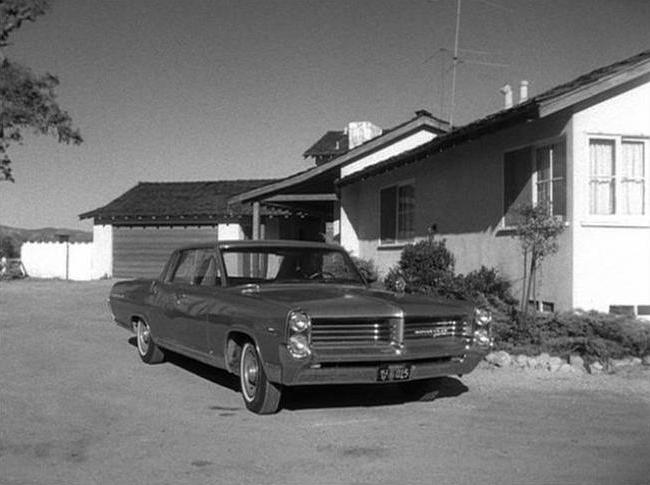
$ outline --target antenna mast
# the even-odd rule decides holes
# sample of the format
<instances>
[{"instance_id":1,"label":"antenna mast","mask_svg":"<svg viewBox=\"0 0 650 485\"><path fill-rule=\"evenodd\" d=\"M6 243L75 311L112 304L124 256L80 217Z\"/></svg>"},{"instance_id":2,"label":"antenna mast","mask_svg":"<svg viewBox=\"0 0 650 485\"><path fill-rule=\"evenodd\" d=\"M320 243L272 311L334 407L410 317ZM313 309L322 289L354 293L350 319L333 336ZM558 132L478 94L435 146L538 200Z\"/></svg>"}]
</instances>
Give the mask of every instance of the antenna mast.
<instances>
[{"instance_id":1,"label":"antenna mast","mask_svg":"<svg viewBox=\"0 0 650 485\"><path fill-rule=\"evenodd\" d=\"M452 81L451 92L450 113L449 118L450 128L453 129L453 122L455 103L456 77L457 73L459 42L460 17L461 13L461 0L457 0L456 24L452 69Z\"/></svg>"}]
</instances>

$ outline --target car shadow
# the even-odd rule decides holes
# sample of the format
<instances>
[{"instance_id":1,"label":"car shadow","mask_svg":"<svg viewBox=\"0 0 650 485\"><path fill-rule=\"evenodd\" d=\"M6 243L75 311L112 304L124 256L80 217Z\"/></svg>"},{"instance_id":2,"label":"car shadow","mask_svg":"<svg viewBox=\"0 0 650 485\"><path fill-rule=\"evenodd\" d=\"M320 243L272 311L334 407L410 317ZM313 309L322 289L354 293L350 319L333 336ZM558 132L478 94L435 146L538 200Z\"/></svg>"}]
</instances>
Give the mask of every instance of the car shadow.
<instances>
[{"instance_id":1,"label":"car shadow","mask_svg":"<svg viewBox=\"0 0 650 485\"><path fill-rule=\"evenodd\" d=\"M368 407L392 405L397 405L420 400L419 398L405 393L398 384L388 384L374 385L341 385L300 387L290 388L283 397L282 407L287 410L295 410L321 408L360 407ZM454 398L470 390L460 380L452 377L443 377L432 380L428 389L437 399Z\"/></svg>"},{"instance_id":2,"label":"car shadow","mask_svg":"<svg viewBox=\"0 0 650 485\"><path fill-rule=\"evenodd\" d=\"M193 359L184 356L166 349L165 352L165 362L177 366L206 380L232 390L236 392L240 391L239 381L237 377L223 370L202 363ZM136 337L131 337L128 341L134 348L137 344Z\"/></svg>"},{"instance_id":3,"label":"car shadow","mask_svg":"<svg viewBox=\"0 0 650 485\"><path fill-rule=\"evenodd\" d=\"M369 384L367 385L332 385L302 386L286 388L282 399L281 408L290 411L324 408L360 407L369 407L395 405L418 401L418 398L404 392L398 384ZM239 378L223 370L202 363L171 351L165 349L165 361L171 364L175 365L208 381L236 392L240 392ZM435 400L460 396L469 390L459 379L452 377L442 377L431 380L428 391L435 395ZM128 341L130 345L136 347L136 337L131 337Z\"/></svg>"}]
</instances>

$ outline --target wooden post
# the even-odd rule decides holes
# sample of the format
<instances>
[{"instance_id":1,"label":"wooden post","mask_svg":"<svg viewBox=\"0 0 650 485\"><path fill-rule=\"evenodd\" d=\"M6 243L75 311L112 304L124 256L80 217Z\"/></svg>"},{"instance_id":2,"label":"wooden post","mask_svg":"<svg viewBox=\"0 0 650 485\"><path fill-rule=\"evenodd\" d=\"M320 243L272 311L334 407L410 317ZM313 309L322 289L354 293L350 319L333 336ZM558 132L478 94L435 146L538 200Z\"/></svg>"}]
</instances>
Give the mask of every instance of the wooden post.
<instances>
[{"instance_id":1,"label":"wooden post","mask_svg":"<svg viewBox=\"0 0 650 485\"><path fill-rule=\"evenodd\" d=\"M252 227L252 240L256 240L260 238L260 203L256 200L253 204Z\"/></svg>"}]
</instances>

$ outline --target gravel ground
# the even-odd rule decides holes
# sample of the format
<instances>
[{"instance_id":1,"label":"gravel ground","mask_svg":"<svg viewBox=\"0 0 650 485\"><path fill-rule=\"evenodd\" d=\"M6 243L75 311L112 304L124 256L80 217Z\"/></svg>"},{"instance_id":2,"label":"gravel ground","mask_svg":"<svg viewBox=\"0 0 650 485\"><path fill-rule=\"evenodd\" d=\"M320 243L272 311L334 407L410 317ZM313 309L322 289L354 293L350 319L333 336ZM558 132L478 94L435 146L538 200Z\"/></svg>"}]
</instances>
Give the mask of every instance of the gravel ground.
<instances>
[{"instance_id":1,"label":"gravel ground","mask_svg":"<svg viewBox=\"0 0 650 485\"><path fill-rule=\"evenodd\" d=\"M234 379L222 372L175 355L166 363L151 367L140 362L129 333L112 324L105 302L111 281L78 283L25 280L0 284L0 485L35 484L203 484L207 483L268 484L473 484L477 483L558 484L650 484L650 370L640 367L614 375L580 375L493 368L485 364L466 377L441 379L441 397L433 402L406 402L394 387L327 387L298 389L288 394L284 409L277 415L260 417L245 411Z\"/></svg>"}]
</instances>

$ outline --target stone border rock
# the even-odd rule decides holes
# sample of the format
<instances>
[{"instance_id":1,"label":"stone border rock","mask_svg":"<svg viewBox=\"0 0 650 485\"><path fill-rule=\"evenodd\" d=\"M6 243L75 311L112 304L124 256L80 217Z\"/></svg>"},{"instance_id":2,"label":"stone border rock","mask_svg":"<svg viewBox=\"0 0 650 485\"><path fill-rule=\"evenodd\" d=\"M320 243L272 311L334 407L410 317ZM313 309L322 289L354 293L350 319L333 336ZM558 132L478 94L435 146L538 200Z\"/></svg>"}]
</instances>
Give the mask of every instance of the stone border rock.
<instances>
[{"instance_id":1,"label":"stone border rock","mask_svg":"<svg viewBox=\"0 0 650 485\"><path fill-rule=\"evenodd\" d=\"M650 366L650 355L646 355L643 359L636 357L631 357L620 359L613 359L606 363L596 362L589 364L579 355L573 354L566 360L556 356L552 356L547 353L543 353L537 356L528 356L521 354L514 356L503 350L489 353L484 359L488 363L496 368L513 367L528 370L544 370L550 372L575 373L588 373L592 374L609 373L613 373L638 366Z\"/></svg>"}]
</instances>

